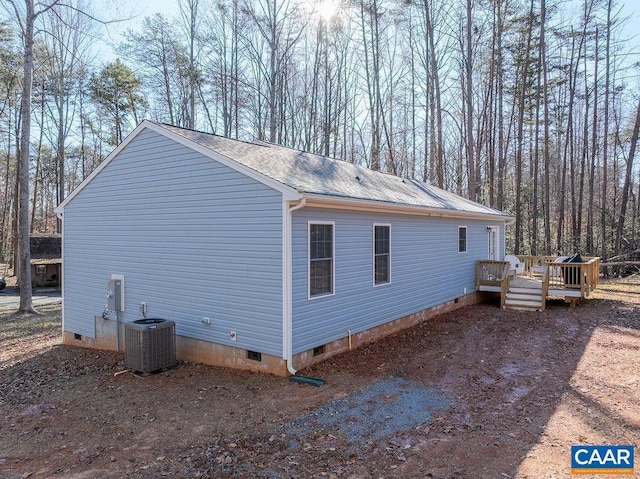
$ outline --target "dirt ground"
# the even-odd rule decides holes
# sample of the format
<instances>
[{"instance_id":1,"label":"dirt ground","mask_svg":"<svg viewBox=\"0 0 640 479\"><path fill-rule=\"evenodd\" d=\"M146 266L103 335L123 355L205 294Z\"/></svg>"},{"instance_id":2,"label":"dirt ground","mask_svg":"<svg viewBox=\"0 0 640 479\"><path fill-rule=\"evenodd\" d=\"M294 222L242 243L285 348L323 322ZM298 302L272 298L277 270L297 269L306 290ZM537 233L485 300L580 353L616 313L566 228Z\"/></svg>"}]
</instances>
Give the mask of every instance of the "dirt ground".
<instances>
[{"instance_id":1,"label":"dirt ground","mask_svg":"<svg viewBox=\"0 0 640 479\"><path fill-rule=\"evenodd\" d=\"M60 305L41 306L42 316L22 317L0 310L0 476L4 478L255 478L570 478L570 446L578 444L633 444L638 452L640 431L640 277L603 284L592 298L573 310L556 301L544 313L503 311L494 303L464 308L326 361L301 373L327 379L322 388L292 382L285 378L184 363L168 371L145 377L116 373L124 369L122 354L81 349L60 344Z\"/></svg>"}]
</instances>

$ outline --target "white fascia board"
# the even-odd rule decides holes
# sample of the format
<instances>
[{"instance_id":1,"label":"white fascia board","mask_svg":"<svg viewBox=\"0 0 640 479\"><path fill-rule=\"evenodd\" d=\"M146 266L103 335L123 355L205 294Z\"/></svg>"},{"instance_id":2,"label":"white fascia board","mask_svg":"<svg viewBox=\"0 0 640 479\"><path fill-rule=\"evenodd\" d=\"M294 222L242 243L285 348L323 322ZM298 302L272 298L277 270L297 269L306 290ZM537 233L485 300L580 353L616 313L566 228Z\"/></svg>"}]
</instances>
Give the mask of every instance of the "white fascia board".
<instances>
[{"instance_id":1,"label":"white fascia board","mask_svg":"<svg viewBox=\"0 0 640 479\"><path fill-rule=\"evenodd\" d=\"M450 218L460 218L503 222L506 224L513 222L513 218L505 215L475 212L450 210L442 208L434 208L422 206L380 202L366 200L305 193L304 196L307 200L307 206L311 207L354 210L361 211L402 214L424 216Z\"/></svg>"},{"instance_id":2,"label":"white fascia board","mask_svg":"<svg viewBox=\"0 0 640 479\"><path fill-rule=\"evenodd\" d=\"M172 132L153 122L148 122L147 127L152 130L167 137L188 148L198 152L211 159L239 172L279 192L283 195L283 201L290 201L299 199L299 192L292 188L274 180L219 153L198 144L178 134Z\"/></svg>"}]
</instances>

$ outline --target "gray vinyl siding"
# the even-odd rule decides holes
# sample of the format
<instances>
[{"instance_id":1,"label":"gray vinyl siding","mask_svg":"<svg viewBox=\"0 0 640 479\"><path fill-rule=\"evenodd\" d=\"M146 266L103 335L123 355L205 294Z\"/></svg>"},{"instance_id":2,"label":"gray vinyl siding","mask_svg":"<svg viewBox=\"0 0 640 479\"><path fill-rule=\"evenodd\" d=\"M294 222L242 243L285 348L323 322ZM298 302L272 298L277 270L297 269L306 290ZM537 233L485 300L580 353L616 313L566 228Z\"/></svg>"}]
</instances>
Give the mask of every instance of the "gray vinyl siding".
<instances>
[{"instance_id":1,"label":"gray vinyl siding","mask_svg":"<svg viewBox=\"0 0 640 479\"><path fill-rule=\"evenodd\" d=\"M282 198L280 193L232 169L151 131L145 130L118 154L64 209L64 330L94 338L94 317L103 313L107 283L112 273L125 275L126 310L121 318L124 322L141 318L140 301L148 304L148 317L159 317L176 321L176 332L180 335L276 355L282 355ZM230 341L230 331L237 332L237 341ZM211 325L202 324L203 317L211 318Z\"/></svg>"},{"instance_id":2,"label":"gray vinyl siding","mask_svg":"<svg viewBox=\"0 0 640 479\"><path fill-rule=\"evenodd\" d=\"M293 226L293 291L292 295L294 354L346 336L349 331L356 333L462 296L475 291L475 262L486 258L488 251L487 226L499 226L499 254L504 255L504 225L502 221L497 222L351 212L310 208L304 208L294 213ZM335 294L327 297L308 299L307 225L309 220L335 222ZM373 286L373 223L390 224L390 259L391 283ZM458 226L467 226L467 253L458 253Z\"/></svg>"}]
</instances>

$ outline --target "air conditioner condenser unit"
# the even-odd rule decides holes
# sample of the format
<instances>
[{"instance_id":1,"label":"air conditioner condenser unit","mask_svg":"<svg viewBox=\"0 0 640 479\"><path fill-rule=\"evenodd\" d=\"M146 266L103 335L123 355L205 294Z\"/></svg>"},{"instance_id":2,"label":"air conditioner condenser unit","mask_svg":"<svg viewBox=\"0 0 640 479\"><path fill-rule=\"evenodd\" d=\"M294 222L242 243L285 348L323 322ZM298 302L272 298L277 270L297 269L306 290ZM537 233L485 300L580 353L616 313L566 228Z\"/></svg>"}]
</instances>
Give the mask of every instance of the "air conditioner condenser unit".
<instances>
[{"instance_id":1,"label":"air conditioner condenser unit","mask_svg":"<svg viewBox=\"0 0 640 479\"><path fill-rule=\"evenodd\" d=\"M176 364L175 341L175 322L163 319L151 318L137 320L131 323L125 323L125 368L145 373L171 367Z\"/></svg>"}]
</instances>

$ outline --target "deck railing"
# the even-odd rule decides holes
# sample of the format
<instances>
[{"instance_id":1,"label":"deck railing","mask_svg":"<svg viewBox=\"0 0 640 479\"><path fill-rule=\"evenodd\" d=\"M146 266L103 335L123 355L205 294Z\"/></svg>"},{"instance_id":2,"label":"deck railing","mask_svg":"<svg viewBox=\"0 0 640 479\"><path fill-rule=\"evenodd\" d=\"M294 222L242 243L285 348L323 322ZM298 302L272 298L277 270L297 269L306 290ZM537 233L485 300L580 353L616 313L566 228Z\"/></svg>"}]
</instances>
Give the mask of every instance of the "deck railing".
<instances>
[{"instance_id":1,"label":"deck railing","mask_svg":"<svg viewBox=\"0 0 640 479\"><path fill-rule=\"evenodd\" d=\"M559 256L531 255L516 255L524 264L524 275L532 276L539 272L541 276L543 266L549 264L557 265L563 263L555 263ZM600 257L582 257L583 261L582 263L572 263L575 264L587 264L589 265L586 270L590 276L588 283L597 286L599 278L599 271Z\"/></svg>"},{"instance_id":2,"label":"deck railing","mask_svg":"<svg viewBox=\"0 0 640 479\"><path fill-rule=\"evenodd\" d=\"M507 261L481 260L477 262L476 275L476 290L480 290L482 286L486 286L500 288L501 296L501 308L503 307L509 284L509 273L510 263Z\"/></svg>"},{"instance_id":3,"label":"deck railing","mask_svg":"<svg viewBox=\"0 0 640 479\"><path fill-rule=\"evenodd\" d=\"M524 263L524 275L530 275L536 268L540 268L546 264L553 263L559 256L549 256L527 255L517 255L518 259Z\"/></svg>"},{"instance_id":4,"label":"deck railing","mask_svg":"<svg viewBox=\"0 0 640 479\"><path fill-rule=\"evenodd\" d=\"M542 284L542 292L543 310L550 289L552 294L574 298L586 298L598 286L600 265L601 258L597 257L583 258L584 262L574 263L555 262L558 257L554 256L535 256L519 255L518 258L526 264L522 275L538 278ZM488 291L501 292L501 302L504 303L510 280L510 276L515 274L509 262L490 260L481 260L477 262L476 281L476 291Z\"/></svg>"},{"instance_id":5,"label":"deck railing","mask_svg":"<svg viewBox=\"0 0 640 479\"><path fill-rule=\"evenodd\" d=\"M574 292L580 291L580 296L584 298L588 296L597 287L599 280L599 269L600 257L593 258L584 258L588 261L577 263L546 263L544 267L545 271L543 278L543 289L566 290Z\"/></svg>"}]
</instances>

